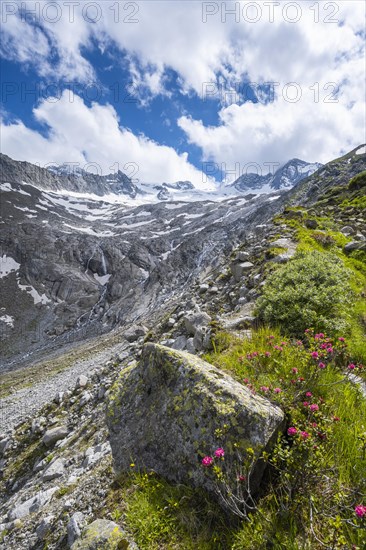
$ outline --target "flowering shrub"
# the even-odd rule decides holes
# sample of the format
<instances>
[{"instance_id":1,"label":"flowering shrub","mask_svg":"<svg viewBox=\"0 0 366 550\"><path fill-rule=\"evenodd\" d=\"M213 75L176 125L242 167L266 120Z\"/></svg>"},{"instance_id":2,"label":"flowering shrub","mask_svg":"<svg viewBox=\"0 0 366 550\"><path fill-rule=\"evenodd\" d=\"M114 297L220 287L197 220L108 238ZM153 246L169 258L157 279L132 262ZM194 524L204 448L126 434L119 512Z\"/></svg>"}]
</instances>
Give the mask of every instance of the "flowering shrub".
<instances>
[{"instance_id":1,"label":"flowering shrub","mask_svg":"<svg viewBox=\"0 0 366 550\"><path fill-rule=\"evenodd\" d=\"M343 262L334 254L323 254L317 251L301 253L288 263L280 267L269 276L263 290L263 294L257 302L257 312L260 319L266 323L278 326L292 336L300 336L309 325L315 327L320 331L337 332L346 331L348 326L347 307L350 303L352 293L349 283L349 272L344 266Z\"/></svg>"},{"instance_id":2,"label":"flowering shrub","mask_svg":"<svg viewBox=\"0 0 366 550\"><path fill-rule=\"evenodd\" d=\"M347 338L343 336L329 337L325 332L306 329L301 340L284 339L263 329L253 333L252 339L235 344L224 353L208 356L208 360L220 368L232 371L251 394L259 394L281 406L285 411L287 422L285 433L280 435L270 454L264 452L262 457L268 464L268 493L255 502L248 491L247 480L242 486L242 500L249 499L249 525L245 530L249 541L262 520L266 517L266 522L277 522L279 517L284 517L284 525L272 529L285 531L289 524L297 525L296 530L304 533L304 539L294 545L289 543L287 547L304 547L344 549L349 548L360 549L366 547L366 530L362 529L366 516L366 511L362 501L366 495L366 435L364 425L366 414L366 401L362 399L356 387L350 383L352 375L364 373L363 363L351 360ZM246 480L250 479L250 463L243 461L237 477L245 476ZM240 484L232 481L232 493L237 497ZM216 478L218 487L223 487L224 481L220 475ZM266 546L258 534L257 547ZM245 506L242 501L238 514L241 518ZM225 453L225 463L233 458ZM217 470L210 470L208 474L217 475ZM253 508L258 512L253 515Z\"/></svg>"}]
</instances>

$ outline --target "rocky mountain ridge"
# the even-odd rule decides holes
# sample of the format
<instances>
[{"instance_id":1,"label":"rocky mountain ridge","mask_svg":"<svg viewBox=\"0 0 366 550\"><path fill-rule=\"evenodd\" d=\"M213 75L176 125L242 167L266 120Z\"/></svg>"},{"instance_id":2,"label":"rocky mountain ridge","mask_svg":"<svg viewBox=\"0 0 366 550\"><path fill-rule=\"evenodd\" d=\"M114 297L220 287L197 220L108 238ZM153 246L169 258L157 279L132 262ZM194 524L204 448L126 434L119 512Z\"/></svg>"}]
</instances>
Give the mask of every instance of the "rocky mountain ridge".
<instances>
[{"instance_id":1,"label":"rocky mountain ridge","mask_svg":"<svg viewBox=\"0 0 366 550\"><path fill-rule=\"evenodd\" d=\"M254 190L258 192L272 192L277 190L290 189L297 185L299 182L313 174L323 166L319 163L309 163L299 159L294 158L276 170L273 174L271 173L265 175L254 173L247 173L242 175L227 187L243 192Z\"/></svg>"}]
</instances>

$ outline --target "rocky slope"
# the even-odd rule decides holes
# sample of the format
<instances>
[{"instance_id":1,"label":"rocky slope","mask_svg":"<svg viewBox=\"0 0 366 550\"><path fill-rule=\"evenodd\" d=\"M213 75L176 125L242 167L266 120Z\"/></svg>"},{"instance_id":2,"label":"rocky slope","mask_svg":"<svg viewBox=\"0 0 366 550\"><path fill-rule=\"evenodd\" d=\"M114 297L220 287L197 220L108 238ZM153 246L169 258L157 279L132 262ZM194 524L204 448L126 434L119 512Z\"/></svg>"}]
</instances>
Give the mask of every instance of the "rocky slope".
<instances>
[{"instance_id":1,"label":"rocky slope","mask_svg":"<svg viewBox=\"0 0 366 550\"><path fill-rule=\"evenodd\" d=\"M148 277L140 287L126 275L126 283L133 293L126 307L123 300L109 303L107 311L123 311L124 317L119 319L119 328L100 337L85 343L82 357L76 363L77 349L71 347L63 357L51 359L55 369L48 371L45 362L38 364L43 380L27 381L27 368L23 372L23 382L32 383L31 387L15 392L9 387L10 396L1 400L0 431L1 508L0 515L1 549L68 549L77 542L82 549L83 526L98 520L114 521L122 530L120 538L135 549L124 515L116 517L112 499L115 480L105 418L106 407L113 395L110 387L126 369L135 369L145 342L154 342L198 355L210 347L213 334L221 328L241 338L248 338L257 322L253 308L267 274L276 263L288 262L295 253L297 244L293 221L317 230L316 219L330 218L348 238L347 253L365 249L366 221L360 203L365 196L363 187L347 188L350 177L366 169L366 156L355 151L326 168L324 180L308 178L299 188L278 199L263 197L258 201L229 200L223 204L192 204L189 213L201 217L190 218L185 204L153 205L144 219L155 218L144 225L124 230L131 241L125 261L136 266L129 271L131 278L146 268ZM46 284L38 286L47 265L45 257L35 249L21 262L22 257L16 255L24 239L32 240L43 225L50 225L49 230L38 234L51 237L47 254L55 265L60 264L60 278L67 266L71 279L77 272L88 281L111 274L107 289L114 274L104 270L101 250L95 252L93 268L79 263L85 247L96 241L88 233L84 238L75 229L65 237L64 221L87 227L91 220L82 221L72 210L79 204L55 205L55 196L26 186L14 185L3 193L12 198L6 206L11 217L16 216L19 197L41 206L48 200L49 212L48 224L43 224L42 209L33 207L37 216L30 229L24 218L28 211L22 212L2 242L8 259L2 263L3 281L24 286L28 280L18 278L32 273L33 263L41 262L37 277L30 280L38 295L51 299L52 295ZM135 218L125 218L146 210L142 207L129 211L114 206L112 215L126 225L137 223ZM155 266L140 267L136 252L141 247L154 258ZM167 210L169 217L168 235L153 235ZM54 303L33 304L34 291L29 305L43 315L43 308L48 308L54 316ZM106 264L123 271L125 262L113 263L103 246ZM99 533L108 532L112 525L103 523L93 527ZM61 334L52 341L57 346L68 340ZM99 231L107 231L102 219L95 222ZM123 245L117 228L116 248ZM1 316L13 317L11 309L6 309ZM158 263L157 254L164 254L162 266ZM99 312L105 323L108 318L103 309ZM193 233L184 235L187 224ZM9 299L5 308L13 307ZM79 257L74 258L79 245ZM280 211L281 217L273 220ZM332 186L332 176L337 186ZM292 203L296 209L287 208Z\"/></svg>"},{"instance_id":2,"label":"rocky slope","mask_svg":"<svg viewBox=\"0 0 366 550\"><path fill-rule=\"evenodd\" d=\"M2 295L0 321L4 339L1 358L5 367L26 361L40 350L57 349L66 344L109 331L114 327L146 319L157 309L178 296L180 291L190 285L192 280L207 269L220 265L220 258L251 229L262 224L280 209L284 200L279 196L263 196L251 200L247 198L229 198L220 202L208 201L191 203L174 201L131 207L88 198L62 195L25 183L22 167L16 173L16 163L12 162L12 180L5 169L1 186L2 199L0 248L1 266L0 288ZM188 182L181 182L178 186L186 188Z\"/></svg>"}]
</instances>

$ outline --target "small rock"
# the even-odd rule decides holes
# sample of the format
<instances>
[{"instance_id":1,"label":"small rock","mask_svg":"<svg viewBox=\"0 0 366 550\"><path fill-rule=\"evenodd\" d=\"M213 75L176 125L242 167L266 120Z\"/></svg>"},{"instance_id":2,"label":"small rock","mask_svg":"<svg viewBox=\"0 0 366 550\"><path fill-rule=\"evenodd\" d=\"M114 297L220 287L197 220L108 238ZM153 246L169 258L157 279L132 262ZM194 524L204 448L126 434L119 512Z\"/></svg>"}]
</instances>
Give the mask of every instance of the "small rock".
<instances>
[{"instance_id":1,"label":"small rock","mask_svg":"<svg viewBox=\"0 0 366 550\"><path fill-rule=\"evenodd\" d=\"M11 439L9 438L5 438L0 441L0 456L3 455L10 446L11 442Z\"/></svg>"},{"instance_id":2,"label":"small rock","mask_svg":"<svg viewBox=\"0 0 366 550\"><path fill-rule=\"evenodd\" d=\"M146 335L147 331L146 327L135 325L133 325L133 326L126 330L123 335L126 340L131 343L136 341L139 338Z\"/></svg>"},{"instance_id":3,"label":"small rock","mask_svg":"<svg viewBox=\"0 0 366 550\"><path fill-rule=\"evenodd\" d=\"M233 262L230 264L230 268L233 276L236 282L239 282L245 273L251 270L254 266L251 262L245 262L239 263Z\"/></svg>"},{"instance_id":4,"label":"small rock","mask_svg":"<svg viewBox=\"0 0 366 550\"><path fill-rule=\"evenodd\" d=\"M168 319L167 324L168 328L172 328L176 324L176 320L172 317Z\"/></svg>"},{"instance_id":5,"label":"small rock","mask_svg":"<svg viewBox=\"0 0 366 550\"><path fill-rule=\"evenodd\" d=\"M77 378L76 385L77 388L81 388L85 387L88 383L88 377L82 374Z\"/></svg>"},{"instance_id":6,"label":"small rock","mask_svg":"<svg viewBox=\"0 0 366 550\"><path fill-rule=\"evenodd\" d=\"M118 548L122 550L126 550L130 547L130 543L125 534L117 524L111 521L102 519L97 519L83 529L81 538L75 541L70 550L85 550Z\"/></svg>"},{"instance_id":7,"label":"small rock","mask_svg":"<svg viewBox=\"0 0 366 550\"><path fill-rule=\"evenodd\" d=\"M209 285L207 284L202 284L200 285L199 286L199 293L203 294L204 293L208 291L209 287Z\"/></svg>"},{"instance_id":8,"label":"small rock","mask_svg":"<svg viewBox=\"0 0 366 550\"><path fill-rule=\"evenodd\" d=\"M59 486L57 486L42 492L38 492L36 496L29 499L17 505L11 509L8 515L8 520L11 521L16 519L20 519L32 513L37 512L44 506L49 503L54 493L59 490Z\"/></svg>"},{"instance_id":9,"label":"small rock","mask_svg":"<svg viewBox=\"0 0 366 550\"><path fill-rule=\"evenodd\" d=\"M237 261L241 262L246 261L249 259L250 255L248 252L244 251L238 251L236 255L236 261Z\"/></svg>"},{"instance_id":10,"label":"small rock","mask_svg":"<svg viewBox=\"0 0 366 550\"><path fill-rule=\"evenodd\" d=\"M355 234L355 230L350 226L345 226L340 230L344 235L349 236L353 235Z\"/></svg>"},{"instance_id":11,"label":"small rock","mask_svg":"<svg viewBox=\"0 0 366 550\"><path fill-rule=\"evenodd\" d=\"M49 481L57 478L62 476L64 472L64 460L60 459L56 459L50 463L48 467L45 471L42 476L43 481Z\"/></svg>"},{"instance_id":12,"label":"small rock","mask_svg":"<svg viewBox=\"0 0 366 550\"><path fill-rule=\"evenodd\" d=\"M172 349L181 350L182 350L186 349L187 341L187 340L186 336L182 335L183 336L179 336L176 338L171 346Z\"/></svg>"},{"instance_id":13,"label":"small rock","mask_svg":"<svg viewBox=\"0 0 366 550\"><path fill-rule=\"evenodd\" d=\"M309 229L316 229L318 226L318 222L314 219L307 219L305 222L305 226Z\"/></svg>"},{"instance_id":14,"label":"small rock","mask_svg":"<svg viewBox=\"0 0 366 550\"><path fill-rule=\"evenodd\" d=\"M36 534L39 540L43 540L50 530L54 521L55 517L55 516L51 515L46 517L45 517L39 525L36 530Z\"/></svg>"},{"instance_id":15,"label":"small rock","mask_svg":"<svg viewBox=\"0 0 366 550\"><path fill-rule=\"evenodd\" d=\"M42 439L42 441L47 447L51 447L53 445L58 441L65 438L68 434L68 430L66 426L60 426L49 430L47 430Z\"/></svg>"},{"instance_id":16,"label":"small rock","mask_svg":"<svg viewBox=\"0 0 366 550\"><path fill-rule=\"evenodd\" d=\"M211 320L210 316L206 312L197 311L196 312L188 313L184 318L185 327L188 333L193 336L198 328L204 326L208 326Z\"/></svg>"},{"instance_id":17,"label":"small rock","mask_svg":"<svg viewBox=\"0 0 366 550\"><path fill-rule=\"evenodd\" d=\"M80 406L82 407L92 399L92 397L91 393L86 391L86 392L83 393L81 398L80 401Z\"/></svg>"},{"instance_id":18,"label":"small rock","mask_svg":"<svg viewBox=\"0 0 366 550\"><path fill-rule=\"evenodd\" d=\"M86 522L85 518L83 513L79 512L75 512L72 516L67 526L67 538L69 547L71 547L77 539L81 536L81 532Z\"/></svg>"}]
</instances>

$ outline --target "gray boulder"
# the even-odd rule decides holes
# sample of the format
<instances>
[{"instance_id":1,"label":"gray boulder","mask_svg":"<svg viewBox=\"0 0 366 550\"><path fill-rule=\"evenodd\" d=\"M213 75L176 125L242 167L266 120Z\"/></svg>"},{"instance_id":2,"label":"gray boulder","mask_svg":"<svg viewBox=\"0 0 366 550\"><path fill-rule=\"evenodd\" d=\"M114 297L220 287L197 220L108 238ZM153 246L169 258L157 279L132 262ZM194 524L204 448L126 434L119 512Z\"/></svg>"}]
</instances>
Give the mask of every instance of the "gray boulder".
<instances>
[{"instance_id":1,"label":"gray boulder","mask_svg":"<svg viewBox=\"0 0 366 550\"><path fill-rule=\"evenodd\" d=\"M56 459L50 463L48 467L45 471L42 476L42 480L45 481L49 481L57 478L62 476L64 472L64 460L60 459Z\"/></svg>"},{"instance_id":2,"label":"gray boulder","mask_svg":"<svg viewBox=\"0 0 366 550\"><path fill-rule=\"evenodd\" d=\"M65 438L68 434L68 430L66 426L60 426L49 430L47 430L42 439L42 441L47 447L51 447L53 445L58 441Z\"/></svg>"},{"instance_id":3,"label":"gray boulder","mask_svg":"<svg viewBox=\"0 0 366 550\"><path fill-rule=\"evenodd\" d=\"M198 328L205 327L210 323L211 319L207 313L199 311L195 311L187 314L184 318L185 327L189 335L194 336Z\"/></svg>"},{"instance_id":4,"label":"gray boulder","mask_svg":"<svg viewBox=\"0 0 366 550\"><path fill-rule=\"evenodd\" d=\"M36 530L36 533L39 540L43 540L45 537L49 532L55 519L55 516L51 515L44 518L39 525Z\"/></svg>"},{"instance_id":5,"label":"gray boulder","mask_svg":"<svg viewBox=\"0 0 366 550\"><path fill-rule=\"evenodd\" d=\"M237 263L238 262L233 262L230 264L230 268L233 276L236 282L240 281L244 274L251 270L254 266L251 262L245 261L247 262L243 262Z\"/></svg>"},{"instance_id":6,"label":"gray boulder","mask_svg":"<svg viewBox=\"0 0 366 550\"><path fill-rule=\"evenodd\" d=\"M44 506L49 503L53 495L60 487L54 487L42 492L38 492L35 496L17 505L11 509L8 515L8 520L11 521L24 517L32 513L37 512Z\"/></svg>"},{"instance_id":7,"label":"gray boulder","mask_svg":"<svg viewBox=\"0 0 366 550\"><path fill-rule=\"evenodd\" d=\"M132 547L125 534L117 524L111 521L102 519L97 519L89 525L83 530L81 538L77 539L71 547L71 550L100 550L104 549L113 550L126 550Z\"/></svg>"},{"instance_id":8,"label":"gray boulder","mask_svg":"<svg viewBox=\"0 0 366 550\"><path fill-rule=\"evenodd\" d=\"M230 481L229 486L236 487L238 469L244 468L244 464L248 459L247 449L251 447L255 451L250 476L250 488L252 492L257 491L265 468L258 456L270 447L283 427L284 417L282 410L261 396L253 395L247 388L213 366L192 355L149 343L144 347L141 361L137 366L125 369L110 395L107 411L107 415L114 466L117 473L129 470L131 461L139 468L154 471L171 481L200 487L217 496L217 482L212 472L202 466L202 458L207 455L212 456L216 448L222 447L225 451L225 462L220 463ZM219 496L219 500L224 509L228 509L227 500ZM224 497L231 498L223 487Z\"/></svg>"},{"instance_id":9,"label":"gray boulder","mask_svg":"<svg viewBox=\"0 0 366 550\"><path fill-rule=\"evenodd\" d=\"M67 537L68 547L72 547L73 544L81 535L82 530L86 523L85 518L83 513L79 512L75 512L72 516L67 526Z\"/></svg>"}]
</instances>

